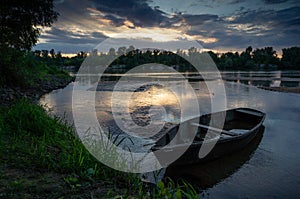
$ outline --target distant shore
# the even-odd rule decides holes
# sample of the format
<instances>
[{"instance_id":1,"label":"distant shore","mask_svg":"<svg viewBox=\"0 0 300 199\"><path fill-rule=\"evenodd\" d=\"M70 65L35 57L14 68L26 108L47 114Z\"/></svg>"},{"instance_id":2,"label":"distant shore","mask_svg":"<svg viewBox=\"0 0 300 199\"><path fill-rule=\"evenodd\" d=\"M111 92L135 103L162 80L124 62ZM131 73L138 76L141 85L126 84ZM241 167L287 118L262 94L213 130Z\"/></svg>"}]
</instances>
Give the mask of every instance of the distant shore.
<instances>
[{"instance_id":1,"label":"distant shore","mask_svg":"<svg viewBox=\"0 0 300 199\"><path fill-rule=\"evenodd\" d=\"M271 87L259 86L261 87L257 87L259 88L271 91L281 92L294 93L300 93L300 87Z\"/></svg>"}]
</instances>

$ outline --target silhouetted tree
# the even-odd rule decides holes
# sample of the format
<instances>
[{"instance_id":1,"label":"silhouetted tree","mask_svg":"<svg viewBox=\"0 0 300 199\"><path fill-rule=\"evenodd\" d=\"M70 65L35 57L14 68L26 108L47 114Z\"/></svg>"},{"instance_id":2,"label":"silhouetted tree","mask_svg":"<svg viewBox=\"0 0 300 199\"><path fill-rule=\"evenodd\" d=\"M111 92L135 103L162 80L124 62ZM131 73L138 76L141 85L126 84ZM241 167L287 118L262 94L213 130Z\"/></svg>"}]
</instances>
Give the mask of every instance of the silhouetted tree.
<instances>
[{"instance_id":1,"label":"silhouetted tree","mask_svg":"<svg viewBox=\"0 0 300 199\"><path fill-rule=\"evenodd\" d=\"M41 50L36 50L35 49L34 54L36 57L40 57L41 55Z\"/></svg>"},{"instance_id":2,"label":"silhouetted tree","mask_svg":"<svg viewBox=\"0 0 300 199\"><path fill-rule=\"evenodd\" d=\"M116 52L114 48L110 48L108 54L110 56L115 56L116 54Z\"/></svg>"},{"instance_id":3,"label":"silhouetted tree","mask_svg":"<svg viewBox=\"0 0 300 199\"><path fill-rule=\"evenodd\" d=\"M126 53L128 53L135 50L134 46L130 45L126 50Z\"/></svg>"},{"instance_id":4,"label":"silhouetted tree","mask_svg":"<svg viewBox=\"0 0 300 199\"><path fill-rule=\"evenodd\" d=\"M77 53L77 57L80 58L86 58L87 57L87 53L83 51L79 51L81 52Z\"/></svg>"},{"instance_id":5,"label":"silhouetted tree","mask_svg":"<svg viewBox=\"0 0 300 199\"><path fill-rule=\"evenodd\" d=\"M98 50L97 49L93 49L91 53L92 56L97 56L98 54Z\"/></svg>"},{"instance_id":6,"label":"silhouetted tree","mask_svg":"<svg viewBox=\"0 0 300 199\"><path fill-rule=\"evenodd\" d=\"M30 50L32 46L36 44L38 37L40 33L40 27L51 26L52 23L57 19L58 13L53 10L53 0L24 0L20 1L14 0L1 0L0 13L0 24L1 22L0 31L0 42L2 48L9 47L20 50Z\"/></svg>"},{"instance_id":7,"label":"silhouetted tree","mask_svg":"<svg viewBox=\"0 0 300 199\"><path fill-rule=\"evenodd\" d=\"M54 49L51 49L50 52L51 58L54 59L55 57L55 53Z\"/></svg>"},{"instance_id":8,"label":"silhouetted tree","mask_svg":"<svg viewBox=\"0 0 300 199\"><path fill-rule=\"evenodd\" d=\"M33 56L35 54L39 56L41 52L31 53L29 52L33 45L35 45L40 34L41 27L49 27L57 19L58 13L53 10L53 0L24 0L20 1L14 0L1 0L0 11L0 51L1 49L0 58L0 84L13 85L25 85L24 73L22 71L27 67L31 67L36 64L34 58L41 59Z\"/></svg>"},{"instance_id":9,"label":"silhouetted tree","mask_svg":"<svg viewBox=\"0 0 300 199\"><path fill-rule=\"evenodd\" d=\"M42 50L42 57L47 58L48 56L49 51L47 50Z\"/></svg>"},{"instance_id":10,"label":"silhouetted tree","mask_svg":"<svg viewBox=\"0 0 300 199\"><path fill-rule=\"evenodd\" d=\"M293 47L289 48L286 48L282 49L282 62L283 68L298 69L300 69L300 47Z\"/></svg>"},{"instance_id":11,"label":"silhouetted tree","mask_svg":"<svg viewBox=\"0 0 300 199\"><path fill-rule=\"evenodd\" d=\"M119 56L126 53L126 47L122 46L124 47L119 47L117 51L117 55Z\"/></svg>"},{"instance_id":12,"label":"silhouetted tree","mask_svg":"<svg viewBox=\"0 0 300 199\"><path fill-rule=\"evenodd\" d=\"M217 54L212 51L209 51L207 52L216 64L220 63L219 62L219 60Z\"/></svg>"},{"instance_id":13,"label":"silhouetted tree","mask_svg":"<svg viewBox=\"0 0 300 199\"><path fill-rule=\"evenodd\" d=\"M248 46L246 49L245 53L250 55L250 54L252 51L253 50L251 46Z\"/></svg>"},{"instance_id":14,"label":"silhouetted tree","mask_svg":"<svg viewBox=\"0 0 300 199\"><path fill-rule=\"evenodd\" d=\"M253 51L253 58L254 62L260 65L269 66L271 63L271 65L275 65L279 64L279 60L278 60L276 52L273 48L274 47L264 47L266 48L257 49Z\"/></svg>"},{"instance_id":15,"label":"silhouetted tree","mask_svg":"<svg viewBox=\"0 0 300 199\"><path fill-rule=\"evenodd\" d=\"M252 51L252 47L250 46L246 48L246 50L241 53L239 58L238 65L240 68L244 67L249 68L250 66L253 67L255 66L253 61L252 58L252 54L251 56Z\"/></svg>"}]
</instances>

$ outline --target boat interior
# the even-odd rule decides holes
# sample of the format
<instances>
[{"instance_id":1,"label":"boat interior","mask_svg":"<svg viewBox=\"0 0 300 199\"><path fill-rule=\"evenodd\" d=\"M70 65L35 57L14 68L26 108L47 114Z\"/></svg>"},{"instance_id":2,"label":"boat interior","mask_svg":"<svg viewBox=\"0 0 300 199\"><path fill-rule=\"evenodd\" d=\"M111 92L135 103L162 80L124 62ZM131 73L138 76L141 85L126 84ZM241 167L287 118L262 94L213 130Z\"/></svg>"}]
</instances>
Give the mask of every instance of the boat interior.
<instances>
[{"instance_id":1,"label":"boat interior","mask_svg":"<svg viewBox=\"0 0 300 199\"><path fill-rule=\"evenodd\" d=\"M171 129L163 136L156 142L156 147L161 147L166 145L170 143L174 138L179 131L182 126L186 126L189 128L193 128L192 132L196 131L193 142L203 142L205 138L206 140L231 138L237 136L247 133L251 131L261 124L261 122L264 116L264 113L250 109L243 108L236 109L204 115L199 118L195 118L186 121L181 124L176 126Z\"/></svg>"}]
</instances>

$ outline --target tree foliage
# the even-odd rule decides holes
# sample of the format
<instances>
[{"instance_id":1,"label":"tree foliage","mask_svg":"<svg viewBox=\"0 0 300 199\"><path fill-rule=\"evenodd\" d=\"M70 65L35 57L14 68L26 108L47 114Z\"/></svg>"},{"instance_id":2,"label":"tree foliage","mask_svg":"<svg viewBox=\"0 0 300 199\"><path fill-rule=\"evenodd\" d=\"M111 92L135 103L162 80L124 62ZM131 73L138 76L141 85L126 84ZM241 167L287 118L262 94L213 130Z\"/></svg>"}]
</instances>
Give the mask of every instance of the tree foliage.
<instances>
[{"instance_id":1,"label":"tree foliage","mask_svg":"<svg viewBox=\"0 0 300 199\"><path fill-rule=\"evenodd\" d=\"M250 46L240 53L236 52L216 53L212 51L203 52L196 48L191 48L186 51L177 48L177 53L155 49L143 49L145 50L136 49L132 46L128 47L119 47L118 49L110 48L108 53L99 52L95 49L91 51L90 56L96 56L96 60L100 63L104 62L112 57L117 56L108 68L109 72L114 72L115 69L126 70L130 69L139 65L150 63L158 63L170 66L181 72L196 70L187 60L191 60L195 63L199 63L201 68L201 53L208 53L209 55L220 70L266 70L289 69L300 69L300 47L295 47L283 49L283 58L280 60L275 50L271 47L257 48L254 51L251 46ZM62 57L59 51L57 53L53 50L37 50L33 52L36 58L47 63L47 65L66 66L74 66L78 69L83 61L88 55L88 54L82 51L72 58L66 57Z\"/></svg>"},{"instance_id":2,"label":"tree foliage","mask_svg":"<svg viewBox=\"0 0 300 199\"><path fill-rule=\"evenodd\" d=\"M293 47L289 48L286 48L282 49L282 62L283 68L299 69L300 67L300 47Z\"/></svg>"},{"instance_id":3,"label":"tree foliage","mask_svg":"<svg viewBox=\"0 0 300 199\"><path fill-rule=\"evenodd\" d=\"M53 0L1 0L0 13L0 53L0 85L18 85L27 84L25 78L24 71L29 71L37 65L34 60L30 58L30 50L36 43L42 27L49 27L57 19L58 13L54 11ZM42 50L44 51L36 52L46 57L48 56L48 51Z\"/></svg>"},{"instance_id":4,"label":"tree foliage","mask_svg":"<svg viewBox=\"0 0 300 199\"><path fill-rule=\"evenodd\" d=\"M196 48L192 47L186 51L179 49L174 53L169 51L153 50L141 50L130 47L130 51L124 47L120 47L117 52L112 48L110 49L108 54L101 54L101 57L124 54L118 58L110 65L117 69L118 64L122 68L131 68L141 64L152 63L159 63L175 67L181 71L192 71L194 67L185 59L192 60L201 65L201 60L199 60L202 53L208 53L217 66L221 70L263 70L286 69L300 69L300 48L298 47L283 49L283 56L281 61L273 47L256 48L255 50L250 46L240 53L236 52L216 53L212 51L203 52Z\"/></svg>"},{"instance_id":5,"label":"tree foliage","mask_svg":"<svg viewBox=\"0 0 300 199\"><path fill-rule=\"evenodd\" d=\"M19 50L30 50L32 46L36 44L39 34L40 36L41 27L49 27L57 19L58 13L54 11L53 0L21 0L23 1L15 0L1 0L0 13L0 20L1 26L0 31L1 37L0 38L1 47L4 48L10 47Z\"/></svg>"}]
</instances>

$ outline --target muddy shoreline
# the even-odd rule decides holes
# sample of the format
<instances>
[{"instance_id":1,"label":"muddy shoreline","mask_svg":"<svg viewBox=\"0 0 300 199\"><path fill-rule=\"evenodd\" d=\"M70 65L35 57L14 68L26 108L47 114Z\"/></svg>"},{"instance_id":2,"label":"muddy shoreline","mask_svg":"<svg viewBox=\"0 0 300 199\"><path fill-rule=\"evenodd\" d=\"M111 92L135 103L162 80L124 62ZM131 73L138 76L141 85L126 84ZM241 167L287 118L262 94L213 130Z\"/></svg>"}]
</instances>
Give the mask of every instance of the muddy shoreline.
<instances>
[{"instance_id":1,"label":"muddy shoreline","mask_svg":"<svg viewBox=\"0 0 300 199\"><path fill-rule=\"evenodd\" d=\"M65 77L67 76L62 77L54 75L49 75L43 80L39 80L34 83L34 86L32 86L24 88L20 87L4 86L0 87L0 104L4 106L8 106L15 102L16 101L23 98L27 99L32 102L37 102L40 98L41 96L46 94L54 90L58 89L63 88L69 84L70 82L74 81L74 77Z\"/></svg>"}]
</instances>

